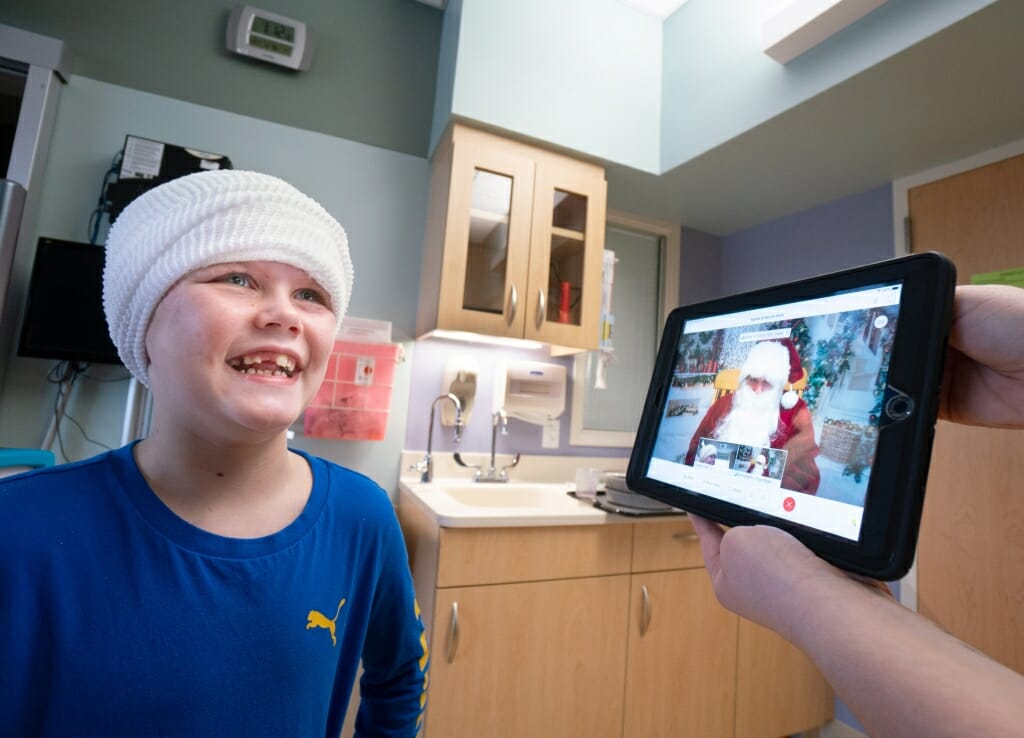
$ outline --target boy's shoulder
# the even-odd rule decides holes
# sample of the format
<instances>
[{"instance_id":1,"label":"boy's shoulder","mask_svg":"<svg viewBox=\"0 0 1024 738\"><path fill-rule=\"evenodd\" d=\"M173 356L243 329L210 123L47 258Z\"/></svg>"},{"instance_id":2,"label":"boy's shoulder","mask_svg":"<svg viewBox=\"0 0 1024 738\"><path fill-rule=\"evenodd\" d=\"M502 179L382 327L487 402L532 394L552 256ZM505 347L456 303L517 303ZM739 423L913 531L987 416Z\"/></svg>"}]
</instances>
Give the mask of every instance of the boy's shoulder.
<instances>
[{"instance_id":1,"label":"boy's shoulder","mask_svg":"<svg viewBox=\"0 0 1024 738\"><path fill-rule=\"evenodd\" d=\"M83 485L87 485L90 477L101 478L110 473L113 467L124 461L125 454L130 455L130 446L105 452L87 459L34 470L0 478L0 497L19 495L73 493Z\"/></svg>"},{"instance_id":2,"label":"boy's shoulder","mask_svg":"<svg viewBox=\"0 0 1024 738\"><path fill-rule=\"evenodd\" d=\"M110 493L122 476L116 467L124 461L120 450L101 454L83 461L48 467L0 479L0 559L13 551L28 557L32 551L45 551L52 541L74 536L78 538L101 534L108 528L118 496Z\"/></svg>"},{"instance_id":3,"label":"boy's shoulder","mask_svg":"<svg viewBox=\"0 0 1024 738\"><path fill-rule=\"evenodd\" d=\"M313 470L315 483L325 484L329 502L347 505L357 505L393 513L393 505L386 491L376 482L364 474L334 462L298 449L292 449L307 460Z\"/></svg>"}]
</instances>

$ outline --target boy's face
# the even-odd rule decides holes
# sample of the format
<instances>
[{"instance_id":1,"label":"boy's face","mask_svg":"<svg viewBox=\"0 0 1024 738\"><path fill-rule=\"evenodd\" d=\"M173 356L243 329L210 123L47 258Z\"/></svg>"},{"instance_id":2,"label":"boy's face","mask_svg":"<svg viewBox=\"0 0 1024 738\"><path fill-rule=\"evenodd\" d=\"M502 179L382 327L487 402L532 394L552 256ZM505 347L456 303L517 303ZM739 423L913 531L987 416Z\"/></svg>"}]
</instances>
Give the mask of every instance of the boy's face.
<instances>
[{"instance_id":1,"label":"boy's face","mask_svg":"<svg viewBox=\"0 0 1024 738\"><path fill-rule=\"evenodd\" d=\"M175 285L158 304L146 334L146 347L150 362L149 375L159 422L175 424L180 430L216 440L243 440L280 433L297 418L321 384L334 339L335 319L327 293L303 270L277 262L247 262L215 265L192 272Z\"/></svg>"}]
</instances>

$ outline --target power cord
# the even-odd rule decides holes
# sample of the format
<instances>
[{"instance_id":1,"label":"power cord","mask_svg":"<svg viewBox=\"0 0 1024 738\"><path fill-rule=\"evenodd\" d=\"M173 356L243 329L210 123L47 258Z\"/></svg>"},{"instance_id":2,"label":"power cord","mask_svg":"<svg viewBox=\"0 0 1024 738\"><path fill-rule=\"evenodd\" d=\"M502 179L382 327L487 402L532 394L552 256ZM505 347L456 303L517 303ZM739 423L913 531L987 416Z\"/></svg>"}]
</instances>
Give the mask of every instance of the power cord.
<instances>
[{"instance_id":1,"label":"power cord","mask_svg":"<svg viewBox=\"0 0 1024 738\"><path fill-rule=\"evenodd\" d=\"M56 438L61 455L67 462L74 461L69 456L64 448L61 430L61 423L65 417L78 428L84 440L94 445L112 451L111 447L90 437L82 425L64 410L75 383L79 377L84 376L90 365L73 361L65 360L57 363L48 372L47 381L59 385L54 401L53 422L53 433ZM122 381L121 378L106 380L89 377L95 381Z\"/></svg>"},{"instance_id":2,"label":"power cord","mask_svg":"<svg viewBox=\"0 0 1024 738\"><path fill-rule=\"evenodd\" d=\"M122 376L110 377L100 377L84 372L82 372L81 377L91 382L104 383L111 383L127 381L131 379L131 374L127 373Z\"/></svg>"},{"instance_id":3,"label":"power cord","mask_svg":"<svg viewBox=\"0 0 1024 738\"><path fill-rule=\"evenodd\" d=\"M116 180L124 152L118 152L112 159L110 167L104 175L101 184L98 200L95 208L90 215L88 230L89 230L89 243L95 245L98 240L103 214L109 214L109 202L106 197L107 186Z\"/></svg>"}]
</instances>

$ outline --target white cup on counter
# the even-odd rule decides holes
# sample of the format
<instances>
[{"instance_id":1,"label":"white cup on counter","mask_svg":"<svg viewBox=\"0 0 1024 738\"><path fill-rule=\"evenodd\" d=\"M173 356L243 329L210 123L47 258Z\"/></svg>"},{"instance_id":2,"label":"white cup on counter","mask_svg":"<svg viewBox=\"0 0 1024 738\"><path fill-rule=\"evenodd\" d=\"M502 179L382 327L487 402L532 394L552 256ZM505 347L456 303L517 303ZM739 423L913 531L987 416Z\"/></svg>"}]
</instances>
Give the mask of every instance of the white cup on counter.
<instances>
[{"instance_id":1,"label":"white cup on counter","mask_svg":"<svg viewBox=\"0 0 1024 738\"><path fill-rule=\"evenodd\" d=\"M602 480L603 474L602 470L595 467L577 467L575 474L575 489L577 498L595 499L600 484Z\"/></svg>"}]
</instances>

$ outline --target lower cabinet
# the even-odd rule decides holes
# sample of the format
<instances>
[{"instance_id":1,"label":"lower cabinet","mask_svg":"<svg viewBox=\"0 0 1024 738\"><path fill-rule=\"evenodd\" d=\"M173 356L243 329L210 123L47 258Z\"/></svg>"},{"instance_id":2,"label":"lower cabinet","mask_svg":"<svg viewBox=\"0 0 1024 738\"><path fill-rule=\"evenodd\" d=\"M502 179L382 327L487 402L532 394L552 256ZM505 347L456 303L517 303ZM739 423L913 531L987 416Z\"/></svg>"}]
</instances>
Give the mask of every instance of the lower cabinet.
<instances>
[{"instance_id":1,"label":"lower cabinet","mask_svg":"<svg viewBox=\"0 0 1024 738\"><path fill-rule=\"evenodd\" d=\"M437 594L428 698L427 736L445 737L507 736L511 738L580 736L610 738L621 736L623 687L625 679L626 642L623 638L628 620L629 575L445 589Z\"/></svg>"},{"instance_id":2,"label":"lower cabinet","mask_svg":"<svg viewBox=\"0 0 1024 738\"><path fill-rule=\"evenodd\" d=\"M789 736L823 724L834 716L834 692L807 656L776 633L741 617L739 621L735 738L764 738L768 736Z\"/></svg>"},{"instance_id":3,"label":"lower cabinet","mask_svg":"<svg viewBox=\"0 0 1024 738\"><path fill-rule=\"evenodd\" d=\"M779 637L724 610L715 599L691 524L685 517L601 525L523 528L439 528L427 511L414 501L400 502L398 512L405 534L418 597L430 638L431 666L424 734L428 738L686 738L775 738L821 726L831 715L833 695L821 676L801 653Z\"/></svg>"},{"instance_id":4,"label":"lower cabinet","mask_svg":"<svg viewBox=\"0 0 1024 738\"><path fill-rule=\"evenodd\" d=\"M736 638L737 618L719 606L704 568L632 575L631 580L631 612L629 629L623 736L627 738L707 738L711 736L732 736L735 699L737 642Z\"/></svg>"}]
</instances>

